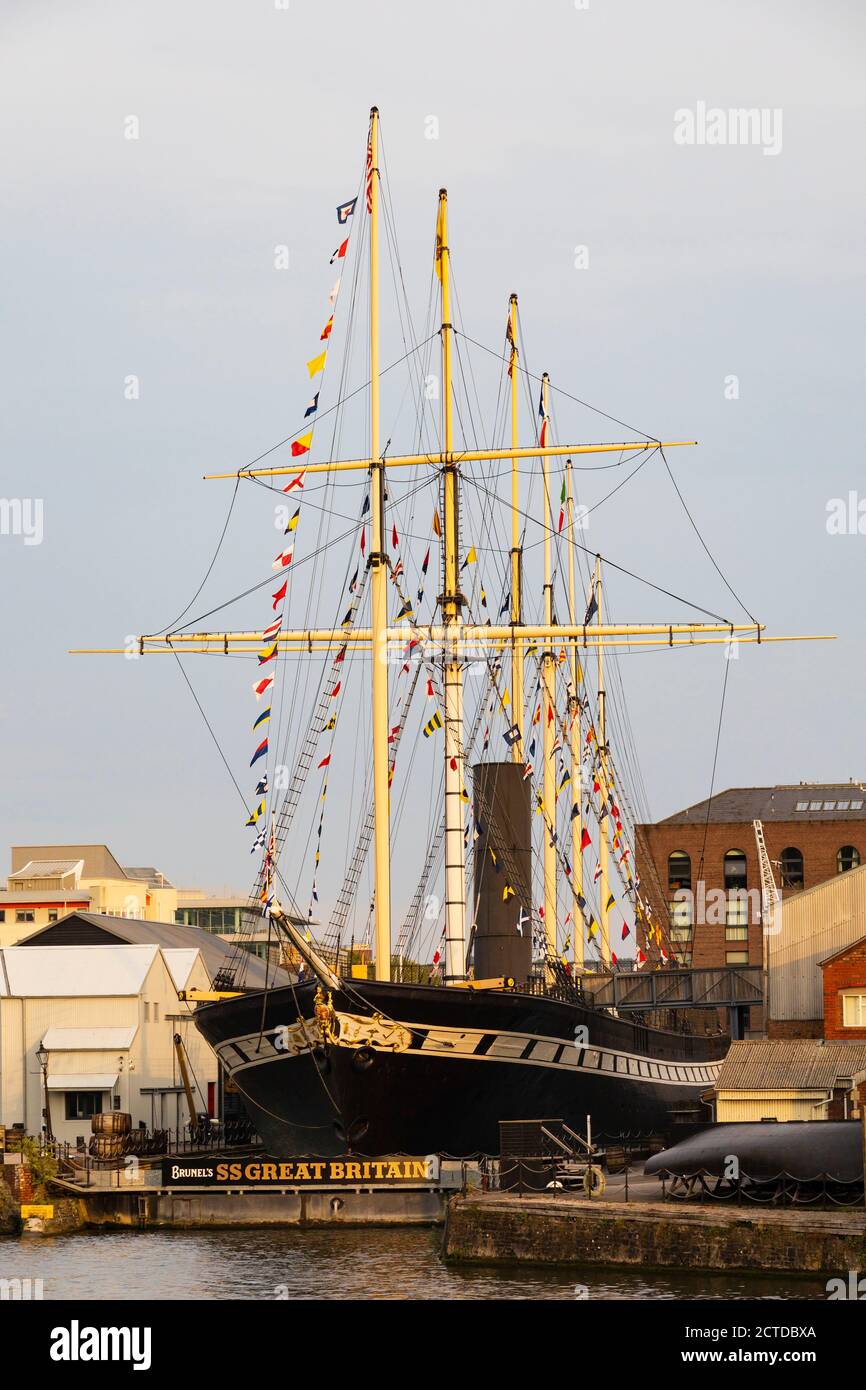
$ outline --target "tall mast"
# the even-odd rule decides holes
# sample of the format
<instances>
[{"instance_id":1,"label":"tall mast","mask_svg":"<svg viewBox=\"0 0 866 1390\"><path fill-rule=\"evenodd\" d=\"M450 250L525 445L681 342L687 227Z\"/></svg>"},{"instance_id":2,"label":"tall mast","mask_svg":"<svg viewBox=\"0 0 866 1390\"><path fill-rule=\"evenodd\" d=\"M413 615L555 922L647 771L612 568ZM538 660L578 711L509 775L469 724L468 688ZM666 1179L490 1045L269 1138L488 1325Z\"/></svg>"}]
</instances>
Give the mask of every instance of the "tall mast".
<instances>
[{"instance_id":1,"label":"tall mast","mask_svg":"<svg viewBox=\"0 0 866 1390\"><path fill-rule=\"evenodd\" d=\"M599 823L600 900L600 952L602 963L610 961L609 915L607 904L609 894L608 841L608 815ZM609 795L605 697L603 666L603 642L599 638L597 649L599 780L602 803L610 812L610 799ZM602 625L602 600L601 557L597 555L594 580L597 609L596 620L598 626Z\"/></svg>"},{"instance_id":2,"label":"tall mast","mask_svg":"<svg viewBox=\"0 0 866 1390\"><path fill-rule=\"evenodd\" d=\"M557 729L556 712L556 657L548 647L542 654L543 720L543 834L543 855L544 917L548 959L556 956L557 908L557 856L554 838L557 822L555 741ZM551 515L549 480L549 457L545 454L542 459L544 554L544 621L548 628L553 624ZM543 431L548 419L548 399L549 377L545 372L542 378L542 403Z\"/></svg>"},{"instance_id":3,"label":"tall mast","mask_svg":"<svg viewBox=\"0 0 866 1390\"><path fill-rule=\"evenodd\" d=\"M370 117L367 185L370 222L370 359L371 389L370 400L371 550L370 554L372 686L372 720L375 876L375 978L389 981L391 973L389 786L388 781L388 711L389 703L387 649L387 561L385 547L385 472L381 458L380 437L379 318L378 253L379 227L378 136L379 110L373 106Z\"/></svg>"},{"instance_id":4,"label":"tall mast","mask_svg":"<svg viewBox=\"0 0 866 1390\"><path fill-rule=\"evenodd\" d=\"M569 703L569 738L571 758L571 785L573 804L577 812L570 821L571 830L572 897L582 893L583 884L581 843L583 826L582 809L581 755L582 751L579 695L577 642L571 641L570 648L571 696ZM573 626L576 621L575 549L574 534L574 508L571 459L566 461L566 497L568 536L568 575L569 621ZM574 944L574 967L583 967L585 958L582 916L572 911L572 937Z\"/></svg>"},{"instance_id":5,"label":"tall mast","mask_svg":"<svg viewBox=\"0 0 866 1390\"><path fill-rule=\"evenodd\" d=\"M463 599L459 585L459 476L453 455L452 332L450 297L450 256L447 231L447 191L440 188L436 238L436 268L441 284L442 321L441 336L443 391L443 445L444 583L441 605L444 629L445 861L445 984L465 978L465 902L463 698L460 638Z\"/></svg>"},{"instance_id":6,"label":"tall mast","mask_svg":"<svg viewBox=\"0 0 866 1390\"><path fill-rule=\"evenodd\" d=\"M512 522L511 575L511 622L515 625L520 624L522 615L522 560L520 546L519 488L518 457L513 455L511 461L511 500ZM509 304L509 335L511 343L510 368L511 392L511 445L515 451L519 446L518 428L517 319L517 295L512 293ZM512 642L511 679L512 708L514 721L523 733L524 689L524 647ZM525 762L525 752L521 739L512 744L512 757L515 762Z\"/></svg>"}]
</instances>

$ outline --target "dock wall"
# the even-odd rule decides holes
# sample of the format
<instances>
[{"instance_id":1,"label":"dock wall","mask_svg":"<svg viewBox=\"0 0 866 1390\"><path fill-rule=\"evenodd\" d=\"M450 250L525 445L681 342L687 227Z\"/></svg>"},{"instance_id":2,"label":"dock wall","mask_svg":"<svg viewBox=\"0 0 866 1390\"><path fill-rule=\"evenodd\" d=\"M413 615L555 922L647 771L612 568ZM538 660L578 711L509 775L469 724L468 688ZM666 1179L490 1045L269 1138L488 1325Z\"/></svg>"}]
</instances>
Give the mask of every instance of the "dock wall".
<instances>
[{"instance_id":1,"label":"dock wall","mask_svg":"<svg viewBox=\"0 0 866 1390\"><path fill-rule=\"evenodd\" d=\"M440 1190L336 1190L332 1187L326 1190L268 1191L244 1189L225 1191L211 1189L175 1191L97 1191L78 1195L85 1224L146 1228L256 1227L269 1226L354 1225L427 1225L443 1223L448 1192Z\"/></svg>"},{"instance_id":2,"label":"dock wall","mask_svg":"<svg viewBox=\"0 0 866 1390\"><path fill-rule=\"evenodd\" d=\"M771 1211L655 1203L593 1202L568 1196L513 1197L491 1194L483 1196L454 1196L448 1204L443 1249L445 1259L457 1262L590 1266L636 1266L661 1269L782 1271L832 1275L866 1268L866 1214L863 1210L806 1212L788 1209Z\"/></svg>"}]
</instances>

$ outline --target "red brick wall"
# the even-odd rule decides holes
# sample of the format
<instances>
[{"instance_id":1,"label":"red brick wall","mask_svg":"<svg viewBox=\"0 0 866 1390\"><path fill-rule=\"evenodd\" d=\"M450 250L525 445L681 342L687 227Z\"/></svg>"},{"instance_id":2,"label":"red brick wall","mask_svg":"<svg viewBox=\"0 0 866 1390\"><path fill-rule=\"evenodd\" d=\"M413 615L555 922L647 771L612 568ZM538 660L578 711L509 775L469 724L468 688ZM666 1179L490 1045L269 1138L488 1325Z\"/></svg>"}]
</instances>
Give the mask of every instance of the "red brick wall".
<instances>
[{"instance_id":1,"label":"red brick wall","mask_svg":"<svg viewBox=\"0 0 866 1390\"><path fill-rule=\"evenodd\" d=\"M829 1039L866 1040L866 1028L844 1027L843 1022L843 1007L840 991L848 989L866 989L866 941L853 945L823 967L824 1023L825 1037Z\"/></svg>"},{"instance_id":2,"label":"red brick wall","mask_svg":"<svg viewBox=\"0 0 866 1390\"><path fill-rule=\"evenodd\" d=\"M702 876L706 891L724 888L723 865L725 852L734 848L745 853L747 864L746 888L760 890L760 874L752 822L712 824L705 830L703 823L681 825L644 825L637 839L636 862L641 881L641 891L652 904L655 917L664 927L667 921L668 857L673 850L683 851L691 856L692 890L697 892L697 881L705 832L706 838ZM804 888L809 888L837 874L836 852L844 845L852 844L860 851L861 862L866 863L866 820L828 821L803 819L792 822L763 822L763 828L769 858L778 861L784 848L797 847L804 858ZM760 924L750 920L748 942L726 941L724 923L695 925L691 965L696 969L726 965L726 952L748 948L750 966L762 964L762 936ZM774 868L777 887L782 888L778 869ZM645 847L652 861L647 863Z\"/></svg>"},{"instance_id":3,"label":"red brick wall","mask_svg":"<svg viewBox=\"0 0 866 1390\"><path fill-rule=\"evenodd\" d=\"M767 1036L771 1039L817 1039L824 1036L822 1019L806 1020L780 1020L770 1019L768 1023Z\"/></svg>"}]
</instances>

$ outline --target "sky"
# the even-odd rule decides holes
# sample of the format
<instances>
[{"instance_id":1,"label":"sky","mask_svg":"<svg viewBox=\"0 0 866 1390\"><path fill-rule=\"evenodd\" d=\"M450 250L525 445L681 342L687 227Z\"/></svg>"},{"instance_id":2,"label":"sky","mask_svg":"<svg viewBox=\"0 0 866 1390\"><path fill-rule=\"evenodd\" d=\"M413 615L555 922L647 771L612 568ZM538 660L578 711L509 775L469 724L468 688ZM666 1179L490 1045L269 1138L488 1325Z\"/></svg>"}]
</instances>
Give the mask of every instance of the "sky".
<instances>
[{"instance_id":1,"label":"sky","mask_svg":"<svg viewBox=\"0 0 866 1390\"><path fill-rule=\"evenodd\" d=\"M630 431L558 395L554 420L560 440L698 439L699 448L671 450L667 458L704 542L743 604L775 634L835 634L835 643L742 647L729 670L715 787L866 778L862 736L866 487L859 443L863 425L863 12L859 4L615 2L397 4L205 0L3 6L0 111L3 128L2 514L2 845L104 840L122 863L157 865L176 884L246 889L252 867L238 794L173 658L69 656L70 647L113 647L171 624L197 592L224 526L233 484L201 481L205 472L232 471L298 430L311 389L304 365L317 349L340 231L333 211L360 183L370 105L379 105L406 294L418 333L427 313L437 189L445 185L464 334L501 352L508 294L518 292L527 369L630 426ZM620 670L651 815L662 817L708 795L725 668L723 647L624 658ZM589 521L587 547L727 620L743 614L700 545L657 456ZM217 561L189 616L268 578L276 541L272 493L242 487ZM191 656L185 668L238 783L248 795L252 667ZM294 621L323 606L333 622L351 552L336 547L293 581ZM688 607L612 571L608 599L618 619L677 621ZM362 703L330 789L352 825L367 803L359 779L366 717ZM401 793L401 846L424 840L434 820L432 778L416 765ZM708 143L700 111L763 110L765 134L750 142ZM501 364L478 350L476 435L493 444ZM414 505L395 482L392 501L416 569L430 528L428 499ZM395 371L383 392L383 437L414 446L404 382ZM336 454L365 453L365 406L347 412ZM382 308L382 362L405 352L392 297ZM327 866L325 898L333 898L353 835L343 827ZM580 499L597 504L623 472L579 476ZM261 594L230 611L232 624L261 625L270 608ZM365 381L363 304L346 382ZM298 813L299 856L308 858L316 801ZM414 871L401 853L395 872L398 901L410 894ZM356 517L362 481L341 495L340 511ZM827 529L834 498L844 500L845 520ZM322 406L335 402L336 377L326 379ZM481 512L467 501L463 538ZM289 247L289 269L274 266L278 246Z\"/></svg>"}]
</instances>

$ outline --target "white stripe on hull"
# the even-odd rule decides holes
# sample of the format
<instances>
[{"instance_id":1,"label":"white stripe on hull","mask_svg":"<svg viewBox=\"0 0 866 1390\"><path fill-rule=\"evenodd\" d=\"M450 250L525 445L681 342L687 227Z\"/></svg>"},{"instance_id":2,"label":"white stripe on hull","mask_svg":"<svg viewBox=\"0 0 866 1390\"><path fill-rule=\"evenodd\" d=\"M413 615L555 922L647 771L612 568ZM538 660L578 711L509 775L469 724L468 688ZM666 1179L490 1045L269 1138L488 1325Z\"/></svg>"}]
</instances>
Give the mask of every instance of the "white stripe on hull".
<instances>
[{"instance_id":1,"label":"white stripe on hull","mask_svg":"<svg viewBox=\"0 0 866 1390\"><path fill-rule=\"evenodd\" d=\"M722 1062L693 1063L655 1061L641 1055L600 1046L585 1046L539 1035L489 1030L471 1030L402 1022L401 1026L424 1038L420 1046L399 1052L404 1057L429 1057L432 1051L448 1058L479 1061L505 1062L515 1065L588 1072L650 1085L665 1084L692 1088L714 1084ZM219 1044L215 1050L230 1076L270 1062L305 1055L303 1051L288 1053L273 1045L280 1028L272 1028L263 1033L235 1037ZM493 1040L483 1052L478 1052L479 1045L492 1034ZM394 1051L371 1044L365 1044L373 1051Z\"/></svg>"}]
</instances>

